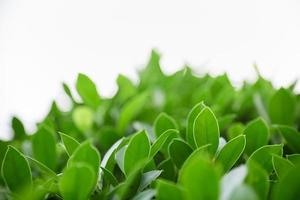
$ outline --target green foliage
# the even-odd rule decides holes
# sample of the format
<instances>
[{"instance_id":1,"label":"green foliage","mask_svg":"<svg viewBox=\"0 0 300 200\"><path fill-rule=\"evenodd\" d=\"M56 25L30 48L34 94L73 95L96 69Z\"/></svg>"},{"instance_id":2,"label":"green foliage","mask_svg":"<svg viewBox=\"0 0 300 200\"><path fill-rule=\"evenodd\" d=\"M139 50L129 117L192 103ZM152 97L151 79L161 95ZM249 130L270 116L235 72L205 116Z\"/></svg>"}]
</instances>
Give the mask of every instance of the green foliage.
<instances>
[{"instance_id":1,"label":"green foliage","mask_svg":"<svg viewBox=\"0 0 300 200\"><path fill-rule=\"evenodd\" d=\"M213 77L208 74L195 74L191 68L187 66L172 74L165 74L160 67L160 55L153 50L145 69L139 71L139 81L134 82L124 75L119 75L117 79L117 93L110 97L100 96L95 83L87 75L79 74L75 85L77 96L65 82L62 86L67 97L71 100L72 106L70 110L62 111L54 101L47 115L37 123L37 130L32 133L28 131L18 117L13 117L11 122L13 135L11 141L0 141L0 162L1 166L0 189L0 199L23 199L38 200L42 199L93 200L99 199L108 200L169 200L202 200L236 200L299 199L300 177L300 136L299 132L300 116L300 95L293 90L294 85L289 88L276 88L260 75L254 83L245 81L241 87L235 88L226 74Z\"/></svg>"}]
</instances>

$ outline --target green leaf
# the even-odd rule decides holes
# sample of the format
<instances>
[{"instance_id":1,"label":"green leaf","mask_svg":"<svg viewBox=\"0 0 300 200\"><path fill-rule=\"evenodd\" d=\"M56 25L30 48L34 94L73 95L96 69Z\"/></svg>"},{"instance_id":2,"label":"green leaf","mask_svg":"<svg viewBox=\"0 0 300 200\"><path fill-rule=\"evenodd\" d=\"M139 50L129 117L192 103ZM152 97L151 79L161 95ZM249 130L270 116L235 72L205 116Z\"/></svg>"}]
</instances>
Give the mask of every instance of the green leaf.
<instances>
[{"instance_id":1,"label":"green leaf","mask_svg":"<svg viewBox=\"0 0 300 200\"><path fill-rule=\"evenodd\" d=\"M164 145L169 139L169 137L173 136L172 135L173 133L173 135L177 133L179 133L175 131L177 130L170 130L166 131L158 137L151 147L150 152L150 156L148 157L152 158L161 150Z\"/></svg>"},{"instance_id":2,"label":"green leaf","mask_svg":"<svg viewBox=\"0 0 300 200\"><path fill-rule=\"evenodd\" d=\"M273 95L269 103L269 110L268 108L270 118L272 122L272 123L276 124L291 125L294 123L296 111L296 102L294 97L289 90L282 88L281 88Z\"/></svg>"},{"instance_id":3,"label":"green leaf","mask_svg":"<svg viewBox=\"0 0 300 200\"><path fill-rule=\"evenodd\" d=\"M28 162L24 156L18 150L13 147L9 145L6 153L3 160L1 172L2 172L2 176L6 184L10 190L14 193L18 193L23 192L24 189L28 189L32 184L31 171Z\"/></svg>"},{"instance_id":4,"label":"green leaf","mask_svg":"<svg viewBox=\"0 0 300 200\"><path fill-rule=\"evenodd\" d=\"M167 159L160 163L157 167L157 169L162 170L162 172L160 176L162 178L169 180L175 181L176 177L176 173L177 173L174 165L170 158Z\"/></svg>"},{"instance_id":5,"label":"green leaf","mask_svg":"<svg viewBox=\"0 0 300 200\"><path fill-rule=\"evenodd\" d=\"M52 170L55 171L57 166L57 160L56 141L54 135L47 129L44 127L42 127L33 135L32 140L32 145L33 155L35 159L36 159L45 165Z\"/></svg>"},{"instance_id":6,"label":"green leaf","mask_svg":"<svg viewBox=\"0 0 300 200\"><path fill-rule=\"evenodd\" d=\"M22 122L16 117L13 117L12 122L12 128L14 132L14 139L17 140L22 140L26 138L26 134L25 129Z\"/></svg>"},{"instance_id":7,"label":"green leaf","mask_svg":"<svg viewBox=\"0 0 300 200\"><path fill-rule=\"evenodd\" d=\"M59 189L62 195L64 200L85 200L89 199L89 197L94 187L94 181L96 176L94 170L88 165L81 163L76 163L65 170L59 182Z\"/></svg>"},{"instance_id":8,"label":"green leaf","mask_svg":"<svg viewBox=\"0 0 300 200\"><path fill-rule=\"evenodd\" d=\"M279 182L276 186L274 190L274 200L283 200L281 199L288 200L294 200L299 198L300 194L300 189L299 191L300 185L300 175L299 170L300 172L300 166L296 166L295 168L291 168L287 173Z\"/></svg>"},{"instance_id":9,"label":"green leaf","mask_svg":"<svg viewBox=\"0 0 300 200\"><path fill-rule=\"evenodd\" d=\"M300 165L300 154L290 154L292 155L287 155L287 159L293 163L295 165Z\"/></svg>"},{"instance_id":10,"label":"green leaf","mask_svg":"<svg viewBox=\"0 0 300 200\"><path fill-rule=\"evenodd\" d=\"M111 184L114 186L115 186L119 183L118 182L116 178L110 171L105 168L101 167L101 169L103 172L103 176L104 184L108 185Z\"/></svg>"},{"instance_id":11,"label":"green leaf","mask_svg":"<svg viewBox=\"0 0 300 200\"><path fill-rule=\"evenodd\" d=\"M254 190L250 187L244 184L240 185L236 188L235 189L232 193L232 194L229 199L230 200L242 200L240 199L247 200L259 200L259 199Z\"/></svg>"},{"instance_id":12,"label":"green leaf","mask_svg":"<svg viewBox=\"0 0 300 200\"><path fill-rule=\"evenodd\" d=\"M118 89L117 97L120 102L125 102L127 99L136 94L136 89L134 85L131 81L131 80L127 78L127 77L123 75L119 75L117 79Z\"/></svg>"},{"instance_id":13,"label":"green leaf","mask_svg":"<svg viewBox=\"0 0 300 200\"><path fill-rule=\"evenodd\" d=\"M49 177L56 178L57 176L55 172L42 163L35 159L28 156L26 156L26 159L30 161L32 162L30 163L32 163L38 167L41 172L42 173L46 176Z\"/></svg>"},{"instance_id":14,"label":"green leaf","mask_svg":"<svg viewBox=\"0 0 300 200\"><path fill-rule=\"evenodd\" d=\"M92 128L94 120L94 114L92 109L86 106L79 106L74 109L72 114L72 118L76 126L80 131L85 132L89 131Z\"/></svg>"},{"instance_id":15,"label":"green leaf","mask_svg":"<svg viewBox=\"0 0 300 200\"><path fill-rule=\"evenodd\" d=\"M278 126L279 131L286 141L287 142L287 146L294 152L296 153L300 153L300 133L298 131L291 127L287 126Z\"/></svg>"},{"instance_id":16,"label":"green leaf","mask_svg":"<svg viewBox=\"0 0 300 200\"><path fill-rule=\"evenodd\" d=\"M115 154L115 160L122 172L125 174L124 163L125 152L128 146L127 144L126 146L124 146L118 150Z\"/></svg>"},{"instance_id":17,"label":"green leaf","mask_svg":"<svg viewBox=\"0 0 300 200\"><path fill-rule=\"evenodd\" d=\"M172 160L178 169L180 169L182 165L189 156L193 151L192 149L187 143L180 139L175 139L170 143L169 148L169 154Z\"/></svg>"},{"instance_id":18,"label":"green leaf","mask_svg":"<svg viewBox=\"0 0 300 200\"><path fill-rule=\"evenodd\" d=\"M90 141L85 141L77 148L69 159L68 162L68 167L70 167L75 164L80 163L84 163L88 165L92 168L95 175L96 176L98 175L100 163L100 155L97 149L92 145Z\"/></svg>"},{"instance_id":19,"label":"green leaf","mask_svg":"<svg viewBox=\"0 0 300 200\"><path fill-rule=\"evenodd\" d=\"M240 135L233 139L228 142L221 150L216 159L222 164L224 172L226 172L230 170L241 156L244 150L246 143L246 138L244 135Z\"/></svg>"},{"instance_id":20,"label":"green leaf","mask_svg":"<svg viewBox=\"0 0 300 200\"><path fill-rule=\"evenodd\" d=\"M261 199L267 199L269 191L270 186L269 177L268 173L258 164L254 161L253 162L249 162L247 163L248 173L246 180L246 183L252 187L260 198Z\"/></svg>"},{"instance_id":21,"label":"green leaf","mask_svg":"<svg viewBox=\"0 0 300 200\"><path fill-rule=\"evenodd\" d=\"M165 113L161 113L155 120L154 125L154 131L157 137L158 137L166 131L170 129L178 129L178 125L177 125L175 120L171 117Z\"/></svg>"},{"instance_id":22,"label":"green leaf","mask_svg":"<svg viewBox=\"0 0 300 200\"><path fill-rule=\"evenodd\" d=\"M160 200L171 200L169 199L176 200L184 200L182 189L178 186L171 182L163 180L158 180L157 183L156 187L157 193L157 199Z\"/></svg>"},{"instance_id":23,"label":"green leaf","mask_svg":"<svg viewBox=\"0 0 300 200\"><path fill-rule=\"evenodd\" d=\"M147 187L155 180L159 177L162 172L161 170L152 170L154 171L150 171L142 174L141 181L139 188L139 191L142 191Z\"/></svg>"},{"instance_id":24,"label":"green leaf","mask_svg":"<svg viewBox=\"0 0 300 200\"><path fill-rule=\"evenodd\" d=\"M63 133L59 132L60 136L66 150L66 152L67 152L69 156L71 156L75 150L76 150L79 145L80 147L80 143L76 140L70 136Z\"/></svg>"},{"instance_id":25,"label":"green leaf","mask_svg":"<svg viewBox=\"0 0 300 200\"><path fill-rule=\"evenodd\" d=\"M207 155L203 153L199 153L189 157L184 164L179 174L178 182L181 184L185 191L185 199L188 200L206 200L208 199L213 200L217 200L219 196L219 172L215 168L213 164L209 159Z\"/></svg>"},{"instance_id":26,"label":"green leaf","mask_svg":"<svg viewBox=\"0 0 300 200\"><path fill-rule=\"evenodd\" d=\"M149 190L146 190L137 194L134 198L131 199L133 200L152 200L156 193L156 191L152 189L147 189Z\"/></svg>"},{"instance_id":27,"label":"green leaf","mask_svg":"<svg viewBox=\"0 0 300 200\"><path fill-rule=\"evenodd\" d=\"M261 166L263 168L269 173L271 173L273 169L272 161L272 157L273 155L277 155L282 156L283 150L283 145L279 144L281 145L266 145L256 150L249 158L247 162L249 163L254 162L255 162Z\"/></svg>"},{"instance_id":28,"label":"green leaf","mask_svg":"<svg viewBox=\"0 0 300 200\"><path fill-rule=\"evenodd\" d=\"M125 151L124 160L124 171L127 176L134 167L135 167L136 163L148 158L149 157L150 149L150 144L149 140L145 131L142 131L133 136L129 142L128 146Z\"/></svg>"},{"instance_id":29,"label":"green leaf","mask_svg":"<svg viewBox=\"0 0 300 200\"><path fill-rule=\"evenodd\" d=\"M277 176L280 179L282 179L289 170L293 167L295 166L290 161L279 156L274 155L272 159L273 166Z\"/></svg>"},{"instance_id":30,"label":"green leaf","mask_svg":"<svg viewBox=\"0 0 300 200\"><path fill-rule=\"evenodd\" d=\"M135 119L135 118L140 112L148 99L148 93L144 92L133 97L128 101L126 103L122 108L120 114L118 124L118 131L120 135L124 135L126 133L124 133L127 128L127 127L131 121Z\"/></svg>"},{"instance_id":31,"label":"green leaf","mask_svg":"<svg viewBox=\"0 0 300 200\"><path fill-rule=\"evenodd\" d=\"M245 153L248 155L250 155L257 149L263 146L268 144L269 135L269 131L268 127L266 123L261 117L258 118L250 122L246 127L244 131L244 135L246 136L246 141L247 141L245 149Z\"/></svg>"},{"instance_id":32,"label":"green leaf","mask_svg":"<svg viewBox=\"0 0 300 200\"><path fill-rule=\"evenodd\" d=\"M194 122L196 118L199 114L205 107L204 103L203 102L199 102L201 103L196 104L189 113L187 119L186 137L187 142L194 148L196 148L196 144L194 138L194 129L193 131L194 126Z\"/></svg>"},{"instance_id":33,"label":"green leaf","mask_svg":"<svg viewBox=\"0 0 300 200\"><path fill-rule=\"evenodd\" d=\"M97 91L97 89L95 85L89 77L85 75L80 73L77 78L76 85L76 87L77 91L84 103L93 108L96 109L99 105L101 101L100 97Z\"/></svg>"},{"instance_id":34,"label":"green leaf","mask_svg":"<svg viewBox=\"0 0 300 200\"><path fill-rule=\"evenodd\" d=\"M206 107L205 107L196 118L194 122L194 129L193 127L194 133L194 139L197 146L198 147L200 147L207 144L212 144L208 147L208 151L212 154L213 154L215 153L218 147L220 134L217 120L210 108Z\"/></svg>"}]
</instances>

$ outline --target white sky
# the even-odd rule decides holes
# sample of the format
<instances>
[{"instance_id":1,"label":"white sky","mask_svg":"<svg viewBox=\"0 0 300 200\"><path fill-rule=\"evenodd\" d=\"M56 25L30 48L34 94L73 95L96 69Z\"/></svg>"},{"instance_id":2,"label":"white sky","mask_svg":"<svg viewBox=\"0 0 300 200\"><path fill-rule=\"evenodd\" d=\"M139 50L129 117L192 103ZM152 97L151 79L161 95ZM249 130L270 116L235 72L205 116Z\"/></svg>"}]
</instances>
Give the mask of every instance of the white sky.
<instances>
[{"instance_id":1,"label":"white sky","mask_svg":"<svg viewBox=\"0 0 300 200\"><path fill-rule=\"evenodd\" d=\"M111 95L115 89L115 79L118 73L122 73L134 78L136 69L142 66L147 60L151 49L156 47L163 56L162 61L163 69L167 72L172 72L179 68L185 63L191 64L198 71L203 72L209 71L215 75L226 71L234 81L238 82L244 79L252 79L255 75L252 64L257 63L263 75L274 80L276 86L285 85L300 77L300 0L253 0L249 1L233 0L221 1L211 0L153 0L149 1L139 0L87 0L83 1L69 0L0 0L0 138L8 138L10 117L14 113L25 122L26 128L32 130L33 124L44 116L53 98L60 98L61 90L61 80L73 84L78 72L86 73L96 82L102 95Z\"/></svg>"}]
</instances>

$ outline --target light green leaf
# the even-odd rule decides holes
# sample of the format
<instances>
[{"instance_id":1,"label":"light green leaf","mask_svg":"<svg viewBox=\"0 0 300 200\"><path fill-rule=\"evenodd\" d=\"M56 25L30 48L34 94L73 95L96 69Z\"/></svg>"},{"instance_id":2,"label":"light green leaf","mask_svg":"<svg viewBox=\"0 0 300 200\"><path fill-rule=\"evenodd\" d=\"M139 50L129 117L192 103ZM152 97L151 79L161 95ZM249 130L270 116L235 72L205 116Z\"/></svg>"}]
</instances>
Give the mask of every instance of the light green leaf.
<instances>
[{"instance_id":1,"label":"light green leaf","mask_svg":"<svg viewBox=\"0 0 300 200\"><path fill-rule=\"evenodd\" d=\"M187 142L194 148L196 148L196 144L194 138L194 132L193 128L194 126L194 122L196 118L202 110L203 108L204 110L205 106L203 102L199 102L201 103L196 104L189 113L187 119L186 137Z\"/></svg>"},{"instance_id":2,"label":"light green leaf","mask_svg":"<svg viewBox=\"0 0 300 200\"><path fill-rule=\"evenodd\" d=\"M32 140L32 146L33 154L34 158L41 162L42 163L52 170L56 170L57 163L57 159L56 142L54 135L47 129L43 127L42 127L33 135Z\"/></svg>"},{"instance_id":3,"label":"light green leaf","mask_svg":"<svg viewBox=\"0 0 300 200\"><path fill-rule=\"evenodd\" d=\"M94 115L93 111L90 107L86 106L79 106L74 109L72 114L72 118L76 126L80 131L85 132L89 131L92 128L94 120Z\"/></svg>"},{"instance_id":4,"label":"light green leaf","mask_svg":"<svg viewBox=\"0 0 300 200\"><path fill-rule=\"evenodd\" d=\"M246 145L245 152L247 155L251 155L255 150L265 145L267 145L269 137L269 131L268 127L266 123L261 117L258 118L250 122L246 127L244 131L244 135L246 136L246 141L247 141Z\"/></svg>"},{"instance_id":5,"label":"light green leaf","mask_svg":"<svg viewBox=\"0 0 300 200\"><path fill-rule=\"evenodd\" d=\"M95 85L89 77L85 75L80 73L77 78L76 85L76 87L77 91L84 103L93 108L96 109L99 105L101 101L101 100L96 87Z\"/></svg>"},{"instance_id":6,"label":"light green leaf","mask_svg":"<svg viewBox=\"0 0 300 200\"><path fill-rule=\"evenodd\" d=\"M76 149L80 144L79 142L70 136L63 133L59 132L60 136L65 148L68 155L71 156Z\"/></svg>"},{"instance_id":7,"label":"light green leaf","mask_svg":"<svg viewBox=\"0 0 300 200\"><path fill-rule=\"evenodd\" d=\"M171 117L165 113L161 113L155 120L154 125L154 131L157 137L158 137L166 131L170 129L178 129L178 126L175 120Z\"/></svg>"},{"instance_id":8,"label":"light green leaf","mask_svg":"<svg viewBox=\"0 0 300 200\"><path fill-rule=\"evenodd\" d=\"M96 175L93 169L89 165L81 163L76 163L69 167L64 171L62 176L59 182L59 189L62 195L64 200L85 200L89 199L89 197L95 185L94 182Z\"/></svg>"},{"instance_id":9,"label":"light green leaf","mask_svg":"<svg viewBox=\"0 0 300 200\"><path fill-rule=\"evenodd\" d=\"M138 115L148 99L148 93L144 92L133 97L128 101L125 104L122 108L120 114L118 124L118 131L119 135L124 135L127 128L127 127L132 120Z\"/></svg>"},{"instance_id":10,"label":"light green leaf","mask_svg":"<svg viewBox=\"0 0 300 200\"><path fill-rule=\"evenodd\" d=\"M18 150L11 146L8 146L8 148L4 157L1 170L3 179L10 190L14 193L18 193L23 192L24 189L26 189L30 188L32 184L31 171L28 162L24 156Z\"/></svg>"},{"instance_id":11,"label":"light green leaf","mask_svg":"<svg viewBox=\"0 0 300 200\"><path fill-rule=\"evenodd\" d=\"M277 176L280 179L282 179L289 170L293 167L295 166L290 161L286 159L285 159L280 156L278 156L274 155L272 158L272 163Z\"/></svg>"},{"instance_id":12,"label":"light green leaf","mask_svg":"<svg viewBox=\"0 0 300 200\"><path fill-rule=\"evenodd\" d=\"M292 155L287 155L287 159L293 163L295 165L300 165L300 154L290 154Z\"/></svg>"},{"instance_id":13,"label":"light green leaf","mask_svg":"<svg viewBox=\"0 0 300 200\"><path fill-rule=\"evenodd\" d=\"M158 180L157 183L156 187L157 193L157 200L171 200L169 199L176 200L184 200L182 189L179 186L174 184L174 183L164 180Z\"/></svg>"},{"instance_id":14,"label":"light green leaf","mask_svg":"<svg viewBox=\"0 0 300 200\"><path fill-rule=\"evenodd\" d=\"M296 111L296 101L294 97L289 90L282 88L281 88L273 95L269 103L269 110L268 108L270 118L272 122L272 123L277 124L287 125L291 125L294 123Z\"/></svg>"},{"instance_id":15,"label":"light green leaf","mask_svg":"<svg viewBox=\"0 0 300 200\"><path fill-rule=\"evenodd\" d=\"M296 153L300 153L300 133L298 131L291 127L287 126L278 126L279 131L286 141L287 142L287 146L294 152Z\"/></svg>"},{"instance_id":16,"label":"light green leaf","mask_svg":"<svg viewBox=\"0 0 300 200\"><path fill-rule=\"evenodd\" d=\"M194 129L193 127L194 133L194 139L197 146L198 147L200 147L207 144L212 144L208 147L208 151L212 154L215 153L218 147L219 139L220 136L218 124L217 120L211 109L207 107L205 107L196 118L194 122Z\"/></svg>"},{"instance_id":17,"label":"light green leaf","mask_svg":"<svg viewBox=\"0 0 300 200\"><path fill-rule=\"evenodd\" d=\"M124 171L127 176L134 167L135 167L136 163L142 160L147 159L148 159L150 151L150 144L149 140L145 131L141 131L132 137L128 144L128 146L125 151L124 160Z\"/></svg>"},{"instance_id":18,"label":"light green leaf","mask_svg":"<svg viewBox=\"0 0 300 200\"><path fill-rule=\"evenodd\" d=\"M154 171L150 171L142 174L141 181L139 188L139 191L142 191L147 187L155 180L159 177L162 172L161 170L152 170Z\"/></svg>"},{"instance_id":19,"label":"light green leaf","mask_svg":"<svg viewBox=\"0 0 300 200\"><path fill-rule=\"evenodd\" d=\"M84 163L88 165L92 168L95 175L96 176L98 175L100 163L100 155L97 149L92 145L90 141L85 141L75 150L70 158L69 157L68 163L68 167L70 167L75 164L80 163Z\"/></svg>"},{"instance_id":20,"label":"light green leaf","mask_svg":"<svg viewBox=\"0 0 300 200\"><path fill-rule=\"evenodd\" d=\"M247 185L244 184L240 185L236 188L235 189L232 193L232 194L228 200L259 200L259 199L254 190L250 187Z\"/></svg>"},{"instance_id":21,"label":"light green leaf","mask_svg":"<svg viewBox=\"0 0 300 200\"><path fill-rule=\"evenodd\" d=\"M281 145L266 145L256 150L249 158L247 162L250 163L254 161L267 171L269 173L271 173L273 169L272 161L272 157L273 155L277 155L282 156L283 150L283 145L279 144Z\"/></svg>"},{"instance_id":22,"label":"light green leaf","mask_svg":"<svg viewBox=\"0 0 300 200\"><path fill-rule=\"evenodd\" d=\"M150 152L150 156L148 157L152 158L161 150L164 145L168 140L169 136L170 138L171 136L175 131L176 134L176 130L168 130L166 131L158 137L151 147Z\"/></svg>"},{"instance_id":23,"label":"light green leaf","mask_svg":"<svg viewBox=\"0 0 300 200\"><path fill-rule=\"evenodd\" d=\"M55 172L42 163L35 159L28 156L26 156L26 159L30 161L32 162L30 163L32 163L38 167L41 172L42 173L47 176L49 177L56 178L57 176Z\"/></svg>"},{"instance_id":24,"label":"light green leaf","mask_svg":"<svg viewBox=\"0 0 300 200\"><path fill-rule=\"evenodd\" d=\"M231 140L222 148L220 152L217 156L217 160L222 164L224 172L226 172L231 169L242 154L244 150L246 144L246 140L244 135L241 135Z\"/></svg>"},{"instance_id":25,"label":"light green leaf","mask_svg":"<svg viewBox=\"0 0 300 200\"><path fill-rule=\"evenodd\" d=\"M300 167L299 165L294 168L291 168L287 173L279 182L276 186L274 190L274 200L294 200L299 198L300 194L300 189L299 191L300 185L300 175L299 170L300 172Z\"/></svg>"},{"instance_id":26,"label":"light green leaf","mask_svg":"<svg viewBox=\"0 0 300 200\"><path fill-rule=\"evenodd\" d=\"M220 177L219 175L219 171L215 169L215 167L208 157L205 153L198 153L190 156L186 161L182 167L180 172L178 181L180 185L181 184L185 191L184 195L186 200L206 200L208 199L213 200L217 200L219 197L219 181Z\"/></svg>"}]
</instances>

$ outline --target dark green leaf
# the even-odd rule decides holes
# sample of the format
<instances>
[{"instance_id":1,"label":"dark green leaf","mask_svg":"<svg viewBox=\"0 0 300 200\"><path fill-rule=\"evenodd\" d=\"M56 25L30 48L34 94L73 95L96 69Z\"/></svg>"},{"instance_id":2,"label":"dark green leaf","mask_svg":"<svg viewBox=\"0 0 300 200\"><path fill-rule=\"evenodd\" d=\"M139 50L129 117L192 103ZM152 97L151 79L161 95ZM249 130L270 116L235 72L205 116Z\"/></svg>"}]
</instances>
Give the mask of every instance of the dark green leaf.
<instances>
[{"instance_id":1,"label":"dark green leaf","mask_svg":"<svg viewBox=\"0 0 300 200\"><path fill-rule=\"evenodd\" d=\"M180 139L175 139L170 143L169 148L169 154L172 160L178 169L180 169L182 165L189 156L193 151L192 149L187 143Z\"/></svg>"},{"instance_id":2,"label":"dark green leaf","mask_svg":"<svg viewBox=\"0 0 300 200\"><path fill-rule=\"evenodd\" d=\"M278 126L278 128L282 136L283 136L287 143L287 146L296 153L300 153L300 133L298 131L291 127L285 126Z\"/></svg>"}]
</instances>

